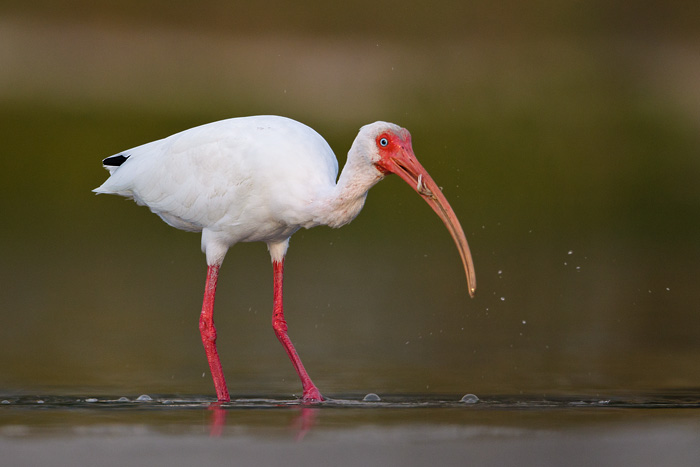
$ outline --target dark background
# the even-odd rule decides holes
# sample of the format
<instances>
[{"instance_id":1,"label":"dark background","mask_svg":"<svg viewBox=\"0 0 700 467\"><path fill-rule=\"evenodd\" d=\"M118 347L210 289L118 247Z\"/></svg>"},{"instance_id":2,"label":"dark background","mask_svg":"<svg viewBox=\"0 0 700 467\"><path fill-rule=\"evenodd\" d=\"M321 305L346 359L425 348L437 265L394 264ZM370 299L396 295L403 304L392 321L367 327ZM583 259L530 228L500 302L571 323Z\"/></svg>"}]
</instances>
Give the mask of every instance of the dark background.
<instances>
[{"instance_id":1,"label":"dark background","mask_svg":"<svg viewBox=\"0 0 700 467\"><path fill-rule=\"evenodd\" d=\"M260 2L247 6L225 1L76 2L4 2L0 7L0 347L0 392L130 393L214 393L197 326L206 269L198 235L177 231L131 201L91 193L107 176L100 159L120 151L212 120L254 114L281 114L307 123L327 138L342 164L359 127L376 120L394 121L412 131L415 153L443 189L462 223L474 254L478 283L477 298L470 300L456 248L436 215L396 176L372 189L364 210L353 223L337 231L322 227L295 234L286 262L286 304L290 333L312 377L323 393L576 393L697 387L700 383L700 319L698 315L700 92L699 4L658 2L431 2ZM271 330L272 270L264 244L240 244L230 250L220 278L216 316L221 357L232 394L299 394L297 376Z\"/></svg>"}]
</instances>

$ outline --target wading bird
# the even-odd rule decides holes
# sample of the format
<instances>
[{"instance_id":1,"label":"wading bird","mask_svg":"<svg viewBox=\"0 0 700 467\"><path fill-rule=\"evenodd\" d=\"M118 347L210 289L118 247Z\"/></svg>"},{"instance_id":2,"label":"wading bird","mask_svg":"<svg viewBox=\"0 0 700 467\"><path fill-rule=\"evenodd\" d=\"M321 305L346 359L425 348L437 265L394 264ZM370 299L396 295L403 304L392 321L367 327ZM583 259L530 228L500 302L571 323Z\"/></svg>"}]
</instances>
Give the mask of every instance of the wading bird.
<instances>
[{"instance_id":1,"label":"wading bird","mask_svg":"<svg viewBox=\"0 0 700 467\"><path fill-rule=\"evenodd\" d=\"M338 179L338 161L328 144L316 131L297 121L278 116L255 116L228 119L192 128L163 139L145 144L104 159L103 164L111 176L94 192L125 196L147 207L171 226L188 231L202 232L201 244L208 266L204 297L199 326L218 400L230 401L229 394L217 350L213 311L219 269L229 248L239 242L261 241L267 243L273 266L273 328L301 379L304 403L322 401L323 397L308 375L288 335L283 309L283 267L290 236L299 229L323 225L338 228L352 221L362 209L369 189L388 174L395 173L409 184L441 218L455 241L465 269L469 294L473 296L476 286L473 263L463 229L441 190L414 156L409 131L391 123L375 122L361 128L349 151L346 164Z\"/></svg>"}]
</instances>

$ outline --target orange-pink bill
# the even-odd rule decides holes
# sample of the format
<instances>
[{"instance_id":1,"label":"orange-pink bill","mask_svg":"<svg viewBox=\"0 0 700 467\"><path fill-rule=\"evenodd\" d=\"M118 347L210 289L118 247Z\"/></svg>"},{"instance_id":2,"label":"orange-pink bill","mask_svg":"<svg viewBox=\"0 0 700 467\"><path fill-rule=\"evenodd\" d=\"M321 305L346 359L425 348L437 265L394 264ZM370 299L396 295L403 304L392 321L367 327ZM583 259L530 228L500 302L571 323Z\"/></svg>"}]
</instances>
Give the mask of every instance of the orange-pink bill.
<instances>
[{"instance_id":1,"label":"orange-pink bill","mask_svg":"<svg viewBox=\"0 0 700 467\"><path fill-rule=\"evenodd\" d=\"M465 271L470 296L474 296L476 288L476 280L474 267L470 249L461 225L454 212L441 190L423 166L419 163L412 150L410 134L404 129L401 135L392 134L384 136L393 140L391 145L383 156L379 165L381 169L398 175L412 187L430 206L442 220L450 233L458 249Z\"/></svg>"}]
</instances>

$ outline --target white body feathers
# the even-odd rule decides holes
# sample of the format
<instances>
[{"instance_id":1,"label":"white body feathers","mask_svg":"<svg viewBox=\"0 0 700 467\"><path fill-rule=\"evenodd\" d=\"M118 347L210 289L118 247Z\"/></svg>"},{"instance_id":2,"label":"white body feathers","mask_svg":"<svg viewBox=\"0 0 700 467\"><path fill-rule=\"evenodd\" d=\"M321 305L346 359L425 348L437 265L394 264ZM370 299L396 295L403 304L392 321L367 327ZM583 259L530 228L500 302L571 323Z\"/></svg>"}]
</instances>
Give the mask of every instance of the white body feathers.
<instances>
[{"instance_id":1,"label":"white body feathers","mask_svg":"<svg viewBox=\"0 0 700 467\"><path fill-rule=\"evenodd\" d=\"M331 148L317 132L307 126L288 118L272 116L258 116L228 119L196 127L120 153L121 165L105 165L111 176L94 192L120 195L134 199L138 204L147 206L169 224L180 229L202 233L202 248L210 265L221 263L229 247L238 242L263 241L268 244L273 260L279 260L285 255L289 237L301 227L309 228L322 224L338 227L351 221L363 206L367 190L384 176L373 165L355 159L362 159L361 135L371 126L392 125L381 122L363 127L349 154L346 168L337 185L338 163Z\"/></svg>"}]
</instances>

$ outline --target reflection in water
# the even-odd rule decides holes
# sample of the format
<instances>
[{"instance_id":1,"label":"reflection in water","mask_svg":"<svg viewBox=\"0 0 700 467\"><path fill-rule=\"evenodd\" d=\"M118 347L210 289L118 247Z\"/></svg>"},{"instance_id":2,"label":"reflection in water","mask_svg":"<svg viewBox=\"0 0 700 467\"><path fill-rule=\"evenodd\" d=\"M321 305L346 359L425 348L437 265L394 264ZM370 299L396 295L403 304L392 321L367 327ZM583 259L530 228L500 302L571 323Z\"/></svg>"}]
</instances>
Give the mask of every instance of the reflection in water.
<instances>
[{"instance_id":1,"label":"reflection in water","mask_svg":"<svg viewBox=\"0 0 700 467\"><path fill-rule=\"evenodd\" d=\"M221 407L222 403L218 402L215 402L210 405L208 410L211 411L212 417L211 415L210 436L213 437L220 437L223 431L225 425L226 419L226 411Z\"/></svg>"},{"instance_id":2,"label":"reflection in water","mask_svg":"<svg viewBox=\"0 0 700 467\"><path fill-rule=\"evenodd\" d=\"M300 411L294 418L291 424L291 427L295 434L295 439L299 441L303 440L306 435L315 425L319 409L304 405L292 408ZM215 438L221 437L226 426L227 412L225 405L227 404L220 402L214 402L207 408L211 412L210 425L210 437ZM277 403L276 407L282 407L286 405Z\"/></svg>"},{"instance_id":3,"label":"reflection in water","mask_svg":"<svg viewBox=\"0 0 700 467\"><path fill-rule=\"evenodd\" d=\"M304 440L311 431L318 428L320 417L325 416L327 420L342 419L342 424L355 424L359 421L388 423L393 420L402 423L425 423L427 413L437 422L478 424L506 412L527 412L535 417L548 413L560 418L576 414L606 414L612 417L621 415L620 410L653 409L700 409L700 392L696 390L669 390L657 393L602 394L591 396L502 395L473 397L423 395L383 395L380 401L364 401L362 395L346 396L312 405L303 404L298 399L266 398L240 398L227 403L214 402L212 398L160 396L132 398L122 397L96 397L0 395L0 436L27 436L49 432L63 435L93 433L170 433L174 431L196 434L208 433L210 437L226 437L226 427L245 430L274 429L281 438L288 438L290 428L296 441ZM202 410L208 412L206 419L202 419Z\"/></svg>"},{"instance_id":4,"label":"reflection in water","mask_svg":"<svg viewBox=\"0 0 700 467\"><path fill-rule=\"evenodd\" d=\"M304 406L300 408L300 413L295 418L292 424L292 428L296 431L296 440L299 441L303 440L306 435L314 426L318 415L319 409Z\"/></svg>"}]
</instances>

